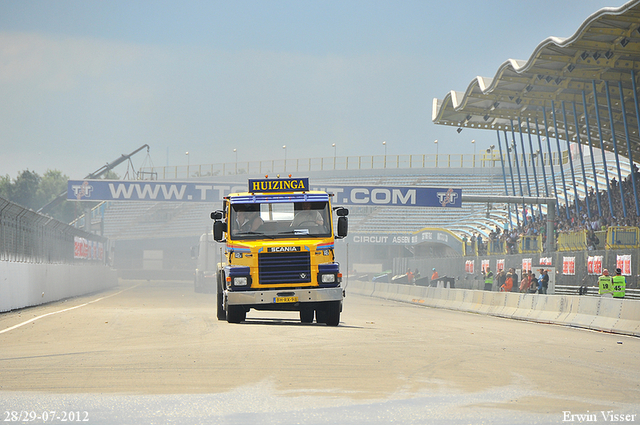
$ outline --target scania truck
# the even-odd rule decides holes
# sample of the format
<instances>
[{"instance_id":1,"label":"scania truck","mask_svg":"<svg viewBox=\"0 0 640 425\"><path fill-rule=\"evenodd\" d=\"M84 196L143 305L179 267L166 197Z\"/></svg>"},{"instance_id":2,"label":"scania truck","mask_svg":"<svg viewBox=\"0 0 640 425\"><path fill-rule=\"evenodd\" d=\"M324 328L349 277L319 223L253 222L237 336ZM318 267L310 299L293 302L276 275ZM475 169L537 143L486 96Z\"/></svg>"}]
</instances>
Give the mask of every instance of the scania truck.
<instances>
[{"instance_id":1,"label":"scania truck","mask_svg":"<svg viewBox=\"0 0 640 425\"><path fill-rule=\"evenodd\" d=\"M270 179L250 179L248 191L244 193L233 193L224 197L222 210L212 212L214 240L225 244L224 259L217 272L217 318L232 323L244 322L250 309L277 311L298 311L302 323L312 323L315 317L316 322L334 326L339 324L344 294L340 269L334 253L336 239L344 238L348 232L347 208L331 206L332 195L321 191L310 191L308 178L284 178Z\"/></svg>"}]
</instances>

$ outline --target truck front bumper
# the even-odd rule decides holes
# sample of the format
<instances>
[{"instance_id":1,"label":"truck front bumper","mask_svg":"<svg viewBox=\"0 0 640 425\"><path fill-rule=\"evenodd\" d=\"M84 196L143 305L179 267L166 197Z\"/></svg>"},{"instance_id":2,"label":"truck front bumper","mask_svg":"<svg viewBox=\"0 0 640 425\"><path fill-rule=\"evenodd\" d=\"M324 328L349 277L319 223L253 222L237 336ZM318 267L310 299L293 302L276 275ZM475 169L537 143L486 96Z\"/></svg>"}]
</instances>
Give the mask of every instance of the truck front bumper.
<instances>
[{"instance_id":1,"label":"truck front bumper","mask_svg":"<svg viewBox=\"0 0 640 425\"><path fill-rule=\"evenodd\" d=\"M240 291L236 292L226 291L226 301L227 305L261 305L278 304L278 301L285 298L297 298L296 302L301 304L308 303L314 303L334 301L343 301L343 290L340 286L330 288L283 289L250 291Z\"/></svg>"}]
</instances>

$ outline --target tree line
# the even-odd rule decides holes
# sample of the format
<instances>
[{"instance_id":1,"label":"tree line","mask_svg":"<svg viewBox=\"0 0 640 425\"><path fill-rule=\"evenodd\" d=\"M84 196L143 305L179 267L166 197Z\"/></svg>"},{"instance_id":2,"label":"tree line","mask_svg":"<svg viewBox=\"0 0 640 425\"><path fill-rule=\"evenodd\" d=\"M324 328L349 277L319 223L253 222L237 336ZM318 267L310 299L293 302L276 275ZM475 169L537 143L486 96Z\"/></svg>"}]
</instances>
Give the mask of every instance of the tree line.
<instances>
[{"instance_id":1,"label":"tree line","mask_svg":"<svg viewBox=\"0 0 640 425\"><path fill-rule=\"evenodd\" d=\"M0 176L0 197L30 209L37 211L45 205L67 190L67 182L70 178L58 170L47 170L42 176L35 172L27 169L18 173L17 177L11 180L10 175ZM85 205L81 205L77 202L70 202L65 200L53 208L47 214L56 219L66 223L72 222L76 217L84 212ZM118 177L114 172L110 171L102 178L111 179L118 179Z\"/></svg>"}]
</instances>

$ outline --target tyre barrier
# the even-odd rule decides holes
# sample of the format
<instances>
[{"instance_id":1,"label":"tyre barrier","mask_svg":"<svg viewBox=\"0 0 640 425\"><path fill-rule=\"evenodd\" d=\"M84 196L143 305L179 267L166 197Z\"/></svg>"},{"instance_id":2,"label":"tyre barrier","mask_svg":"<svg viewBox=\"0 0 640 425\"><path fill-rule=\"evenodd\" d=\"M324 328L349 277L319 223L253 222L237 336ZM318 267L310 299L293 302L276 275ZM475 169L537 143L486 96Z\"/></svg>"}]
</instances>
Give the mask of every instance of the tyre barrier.
<instances>
[{"instance_id":1,"label":"tyre barrier","mask_svg":"<svg viewBox=\"0 0 640 425\"><path fill-rule=\"evenodd\" d=\"M427 287L390 283L353 281L348 284L347 292L367 296L437 308L441 308L513 319L560 325L635 336L640 336L640 300L591 297L575 295L554 295L505 292L493 292L474 289L453 289L442 287Z\"/></svg>"}]
</instances>

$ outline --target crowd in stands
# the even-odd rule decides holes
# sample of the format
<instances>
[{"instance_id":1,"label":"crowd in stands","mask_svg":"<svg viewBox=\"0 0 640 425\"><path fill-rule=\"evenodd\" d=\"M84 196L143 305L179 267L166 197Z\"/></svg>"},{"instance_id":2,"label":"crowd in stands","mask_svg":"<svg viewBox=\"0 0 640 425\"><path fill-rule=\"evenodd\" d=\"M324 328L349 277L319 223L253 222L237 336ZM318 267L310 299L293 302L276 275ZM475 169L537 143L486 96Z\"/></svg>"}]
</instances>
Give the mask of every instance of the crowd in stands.
<instances>
[{"instance_id":1,"label":"crowd in stands","mask_svg":"<svg viewBox=\"0 0 640 425\"><path fill-rule=\"evenodd\" d=\"M640 215L636 210L632 176L630 173L622 182L621 187L616 179L612 178L607 188L596 193L592 186L586 198L578 199L577 204L563 205L558 206L554 224L554 240L559 233L568 233L587 230L587 246L589 250L594 250L601 243L595 232L605 230L611 226L621 226L640 227ZM519 212L517 217L519 224L510 230L497 227L489 233L487 241L480 233L473 234L470 239L463 238L463 242L472 249L477 246L478 254L486 254L492 243L499 242L501 247L505 244L508 253L516 253L518 249L518 241L525 236L542 236L542 243L546 245L547 218L538 206L526 206ZM640 172L634 164L634 171L637 193L640 198ZM624 209L621 197L621 188L624 195ZM522 208L522 204L517 207Z\"/></svg>"}]
</instances>

